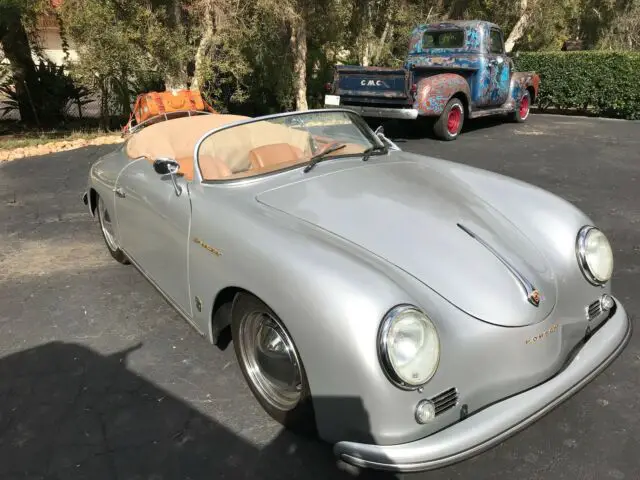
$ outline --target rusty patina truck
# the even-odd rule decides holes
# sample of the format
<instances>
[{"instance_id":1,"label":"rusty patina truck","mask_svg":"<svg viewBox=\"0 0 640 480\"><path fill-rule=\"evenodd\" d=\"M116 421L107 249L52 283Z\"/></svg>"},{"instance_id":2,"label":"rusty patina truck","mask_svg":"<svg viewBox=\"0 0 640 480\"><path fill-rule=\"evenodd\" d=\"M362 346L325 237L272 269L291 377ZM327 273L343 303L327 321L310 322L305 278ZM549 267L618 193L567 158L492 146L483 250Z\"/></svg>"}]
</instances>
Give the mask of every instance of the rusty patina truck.
<instances>
[{"instance_id":1,"label":"rusty patina truck","mask_svg":"<svg viewBox=\"0 0 640 480\"><path fill-rule=\"evenodd\" d=\"M517 122L524 122L529 116L530 108L538 93L540 78L535 72L515 72L513 59L505 53L503 32L498 25L483 21L449 21L442 23L417 25L412 32L407 57L402 68L370 67L339 65L335 66L333 82L326 84L325 106L350 108L367 117L405 119L434 118L433 132L439 139L452 140L458 137L465 120L492 115L507 115Z\"/></svg>"}]
</instances>

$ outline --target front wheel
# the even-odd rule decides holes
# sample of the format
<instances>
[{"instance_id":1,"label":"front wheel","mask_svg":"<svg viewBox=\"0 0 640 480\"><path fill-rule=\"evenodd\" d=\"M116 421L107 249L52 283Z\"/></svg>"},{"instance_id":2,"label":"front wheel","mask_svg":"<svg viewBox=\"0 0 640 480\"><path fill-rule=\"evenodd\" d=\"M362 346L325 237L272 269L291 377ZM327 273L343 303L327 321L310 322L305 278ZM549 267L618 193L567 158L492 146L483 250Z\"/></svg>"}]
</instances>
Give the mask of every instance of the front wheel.
<instances>
[{"instance_id":1,"label":"front wheel","mask_svg":"<svg viewBox=\"0 0 640 480\"><path fill-rule=\"evenodd\" d=\"M294 342L283 323L271 309L259 299L249 294L240 294L233 305L231 329L234 348L241 370L252 392L261 405L270 416L286 427L296 432L311 435L316 435L315 417L311 400L311 395L304 367Z\"/></svg>"},{"instance_id":2,"label":"front wheel","mask_svg":"<svg viewBox=\"0 0 640 480\"><path fill-rule=\"evenodd\" d=\"M514 113L512 115L513 120L518 123L522 123L526 121L530 113L531 98L529 91L525 90L519 101L516 106Z\"/></svg>"},{"instance_id":3,"label":"front wheel","mask_svg":"<svg viewBox=\"0 0 640 480\"><path fill-rule=\"evenodd\" d=\"M440 139L448 141L455 140L462 129L464 121L464 107L460 99L456 98L450 99L442 113L434 125L434 134Z\"/></svg>"}]
</instances>

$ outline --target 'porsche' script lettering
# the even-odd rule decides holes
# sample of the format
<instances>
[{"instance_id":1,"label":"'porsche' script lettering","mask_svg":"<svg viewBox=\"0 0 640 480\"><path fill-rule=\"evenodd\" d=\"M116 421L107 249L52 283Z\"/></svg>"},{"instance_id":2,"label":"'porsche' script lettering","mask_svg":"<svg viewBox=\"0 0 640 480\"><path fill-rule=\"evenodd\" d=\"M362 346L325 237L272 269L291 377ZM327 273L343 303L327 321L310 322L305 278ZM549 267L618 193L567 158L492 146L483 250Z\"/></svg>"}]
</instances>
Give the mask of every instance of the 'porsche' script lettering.
<instances>
[{"instance_id":1,"label":"'porsche' script lettering","mask_svg":"<svg viewBox=\"0 0 640 480\"><path fill-rule=\"evenodd\" d=\"M558 328L558 324L553 324L553 325L543 332L538 335L526 339L525 344L529 344L536 343L536 342L545 338L551 334L556 332Z\"/></svg>"},{"instance_id":2,"label":"'porsche' script lettering","mask_svg":"<svg viewBox=\"0 0 640 480\"><path fill-rule=\"evenodd\" d=\"M193 241L201 246L210 252L216 255L216 256L220 256L221 252L217 249L207 244L200 239L198 238L194 238Z\"/></svg>"}]
</instances>

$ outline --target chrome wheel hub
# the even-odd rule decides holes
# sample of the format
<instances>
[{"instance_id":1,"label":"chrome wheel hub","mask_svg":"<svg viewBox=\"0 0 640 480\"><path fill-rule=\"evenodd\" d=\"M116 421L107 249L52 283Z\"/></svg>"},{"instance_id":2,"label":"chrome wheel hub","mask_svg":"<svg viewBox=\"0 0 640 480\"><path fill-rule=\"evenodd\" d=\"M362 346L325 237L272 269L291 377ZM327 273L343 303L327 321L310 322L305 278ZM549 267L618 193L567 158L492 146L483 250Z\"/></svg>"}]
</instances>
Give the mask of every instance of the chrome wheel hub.
<instances>
[{"instance_id":1,"label":"chrome wheel hub","mask_svg":"<svg viewBox=\"0 0 640 480\"><path fill-rule=\"evenodd\" d=\"M301 398L302 380L300 364L293 342L280 323L267 313L255 312L248 315L241 321L240 330L240 351L252 383L264 400L279 410L287 411L295 408Z\"/></svg>"},{"instance_id":2,"label":"chrome wheel hub","mask_svg":"<svg viewBox=\"0 0 640 480\"><path fill-rule=\"evenodd\" d=\"M116 241L112 222L109 213L105 208L103 201L101 197L99 197L98 202L98 213L100 221L101 228L107 243L112 250L118 250L118 245Z\"/></svg>"}]
</instances>

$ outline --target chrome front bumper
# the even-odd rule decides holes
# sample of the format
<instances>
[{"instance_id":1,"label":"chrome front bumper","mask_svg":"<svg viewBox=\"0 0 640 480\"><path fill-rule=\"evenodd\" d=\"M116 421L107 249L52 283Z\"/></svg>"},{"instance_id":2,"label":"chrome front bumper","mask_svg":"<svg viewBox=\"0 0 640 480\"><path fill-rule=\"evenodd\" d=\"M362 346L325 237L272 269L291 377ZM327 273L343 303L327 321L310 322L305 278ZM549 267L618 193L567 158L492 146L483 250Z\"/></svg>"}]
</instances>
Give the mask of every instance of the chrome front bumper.
<instances>
[{"instance_id":1,"label":"chrome front bumper","mask_svg":"<svg viewBox=\"0 0 640 480\"><path fill-rule=\"evenodd\" d=\"M536 421L577 392L608 367L623 350L629 341L632 333L632 324L624 308L616 299L617 309L612 317L590 338L571 362L558 374L543 384L490 406L453 425L423 439L400 445L374 445L349 442L338 442L334 447L334 453L344 461L356 466L398 472L413 472L437 469L472 457L498 444Z\"/></svg>"},{"instance_id":2,"label":"chrome front bumper","mask_svg":"<svg viewBox=\"0 0 640 480\"><path fill-rule=\"evenodd\" d=\"M340 105L340 108L350 109L365 117L387 118L411 120L418 118L418 110L411 108L391 108L347 105Z\"/></svg>"}]
</instances>

